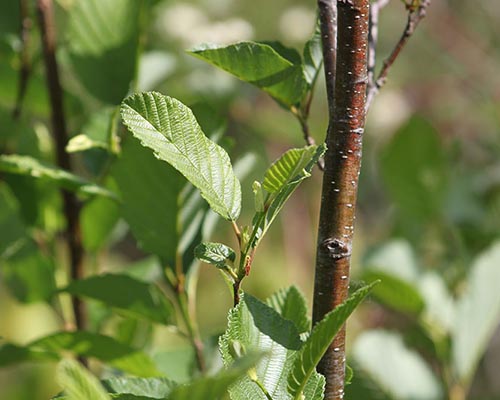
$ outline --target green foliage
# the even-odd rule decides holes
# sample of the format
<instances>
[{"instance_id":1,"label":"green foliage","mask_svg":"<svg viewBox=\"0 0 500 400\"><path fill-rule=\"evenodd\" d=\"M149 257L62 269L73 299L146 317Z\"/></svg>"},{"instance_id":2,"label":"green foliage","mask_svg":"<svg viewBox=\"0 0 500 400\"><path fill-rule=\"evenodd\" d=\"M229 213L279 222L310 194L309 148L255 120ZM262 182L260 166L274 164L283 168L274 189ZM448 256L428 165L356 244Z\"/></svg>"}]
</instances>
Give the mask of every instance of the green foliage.
<instances>
[{"instance_id":1,"label":"green foliage","mask_svg":"<svg viewBox=\"0 0 500 400\"><path fill-rule=\"evenodd\" d=\"M381 330L364 332L356 341L353 351L353 357L361 373L368 377L387 395L391 398L400 399L422 399L430 400L443 398L442 388L432 370L418 353L407 348L399 335Z\"/></svg>"},{"instance_id":2,"label":"green foliage","mask_svg":"<svg viewBox=\"0 0 500 400\"><path fill-rule=\"evenodd\" d=\"M261 360L256 366L255 371L256 377L245 376L235 385L230 388L231 399L268 399L255 380L262 385L272 398L287 399L292 398L287 389L287 377L302 345L298 329L292 321L283 317L277 311L246 293L238 305L229 313L228 322L228 328L220 340L220 347L223 360L226 365L231 364L238 356L234 350L235 345L241 347L243 352L250 351L258 351L264 354ZM308 391L315 392L322 378L315 373L309 381ZM302 315L299 319L305 319L307 315Z\"/></svg>"},{"instance_id":3,"label":"green foliage","mask_svg":"<svg viewBox=\"0 0 500 400\"><path fill-rule=\"evenodd\" d=\"M172 304L165 296L161 290L155 285L142 282L126 275L114 274L104 274L102 275L95 275L82 280L73 281L66 287L62 290L71 294L100 301L113 308L125 315L141 318L167 325L172 322L174 311Z\"/></svg>"},{"instance_id":4,"label":"green foliage","mask_svg":"<svg viewBox=\"0 0 500 400\"><path fill-rule=\"evenodd\" d=\"M281 45L274 45L270 43L241 42L227 46L203 45L190 50L191 54L208 62L234 75L243 81L248 82L262 89L271 95L278 102L288 108L300 103L306 91L307 83L305 79L299 54L293 50L285 48Z\"/></svg>"},{"instance_id":5,"label":"green foliage","mask_svg":"<svg viewBox=\"0 0 500 400\"><path fill-rule=\"evenodd\" d=\"M315 369L331 343L340 329L345 323L347 319L356 308L378 282L372 284L359 289L348 298L344 303L337 307L329 313L318 323L314 327L311 333L304 344L293 364L293 368L288 378L288 388L294 399L300 399L311 376L315 373Z\"/></svg>"},{"instance_id":6,"label":"green foliage","mask_svg":"<svg viewBox=\"0 0 500 400\"><path fill-rule=\"evenodd\" d=\"M458 301L454 325L452 333L453 347L453 365L459 378L466 382L470 381L480 359L497 326L500 315L500 295L497 284L500 278L500 271L498 267L500 260L500 243L497 241L476 259L471 269L466 290L460 297Z\"/></svg>"},{"instance_id":7,"label":"green foliage","mask_svg":"<svg viewBox=\"0 0 500 400\"><path fill-rule=\"evenodd\" d=\"M300 333L308 332L310 329L311 323L307 315L308 313L306 300L303 295L294 285L288 288L279 290L266 300L266 304L273 308L275 310L284 318L292 321Z\"/></svg>"},{"instance_id":8,"label":"green foliage","mask_svg":"<svg viewBox=\"0 0 500 400\"><path fill-rule=\"evenodd\" d=\"M324 144L319 146L308 146L302 149L291 149L284 153L278 160L274 162L266 172L262 186L270 193L266 198L263 212L257 212L254 217L253 226L253 235L249 242L250 246L255 247L265 234L270 226L294 191L303 180L311 176L311 171L320 158L326 152L326 147Z\"/></svg>"},{"instance_id":9,"label":"green foliage","mask_svg":"<svg viewBox=\"0 0 500 400\"><path fill-rule=\"evenodd\" d=\"M111 400L97 379L86 369L77 362L69 359L66 359L59 364L57 372L57 380L64 390L66 395L65 398L69 400L86 400L90 399L97 400Z\"/></svg>"},{"instance_id":10,"label":"green foliage","mask_svg":"<svg viewBox=\"0 0 500 400\"><path fill-rule=\"evenodd\" d=\"M68 172L53 166L49 165L29 156L13 155L0 155L0 170L9 173L29 176L40 179L44 179L50 182L53 182L65 189L88 195L99 195L113 198L117 198L114 194L108 190Z\"/></svg>"},{"instance_id":11,"label":"green foliage","mask_svg":"<svg viewBox=\"0 0 500 400\"><path fill-rule=\"evenodd\" d=\"M198 245L195 249L195 256L200 260L207 263L215 265L217 268L226 269L228 266L231 267L235 260L236 254L233 249L223 244L219 243L209 243L205 242Z\"/></svg>"},{"instance_id":12,"label":"green foliage","mask_svg":"<svg viewBox=\"0 0 500 400\"><path fill-rule=\"evenodd\" d=\"M141 14L144 12L142 2L134 0L88 0L84 1L76 1L69 11L69 18L67 31L68 49L72 67L81 84L91 95L105 103L114 104L119 104L129 91L130 81L134 79L137 61L134 56L137 52L139 39L139 29Z\"/></svg>"},{"instance_id":13,"label":"green foliage","mask_svg":"<svg viewBox=\"0 0 500 400\"><path fill-rule=\"evenodd\" d=\"M240 214L241 200L241 189L239 181L235 176L228 156L224 149L207 138L203 133L190 109L177 100L157 93L151 92L130 96L123 102L121 111L124 122L132 133L139 139L143 145L152 149L158 158L169 163L186 177L192 184L198 188L213 210L227 220L236 220Z\"/></svg>"},{"instance_id":14,"label":"green foliage","mask_svg":"<svg viewBox=\"0 0 500 400\"><path fill-rule=\"evenodd\" d=\"M93 357L106 363L118 369L135 375L144 377L157 376L161 375L156 368L152 360L145 354L119 342L110 337L85 331L78 331L74 332L59 332L36 340L28 345L29 348L35 351L43 351L51 353L57 352L58 353L69 351L79 356L86 357Z\"/></svg>"},{"instance_id":15,"label":"green foliage","mask_svg":"<svg viewBox=\"0 0 500 400\"><path fill-rule=\"evenodd\" d=\"M385 148L381 156L381 171L388 190L402 212L415 218L427 218L440 215L444 202L448 178L446 172L446 159L436 130L425 120L415 117L399 130Z\"/></svg>"}]
</instances>

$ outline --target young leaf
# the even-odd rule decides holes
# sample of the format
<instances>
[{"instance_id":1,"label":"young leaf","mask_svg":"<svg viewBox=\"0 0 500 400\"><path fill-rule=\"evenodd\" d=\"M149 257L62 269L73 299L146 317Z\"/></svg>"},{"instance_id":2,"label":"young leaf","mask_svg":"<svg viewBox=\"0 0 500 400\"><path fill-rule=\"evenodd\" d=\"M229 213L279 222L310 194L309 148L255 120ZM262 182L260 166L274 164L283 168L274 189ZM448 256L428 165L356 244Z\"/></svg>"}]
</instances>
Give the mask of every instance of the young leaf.
<instances>
[{"instance_id":1,"label":"young leaf","mask_svg":"<svg viewBox=\"0 0 500 400\"><path fill-rule=\"evenodd\" d=\"M358 290L347 299L344 303L337 307L325 316L313 329L310 335L301 350L293 365L291 372L288 377L288 390L294 399L300 399L309 378L315 371L316 367L339 330L343 326L347 319L355 309L369 293L377 281Z\"/></svg>"},{"instance_id":2,"label":"young leaf","mask_svg":"<svg viewBox=\"0 0 500 400\"><path fill-rule=\"evenodd\" d=\"M400 399L418 399L435 400L444 398L439 382L430 368L417 352L411 350L406 347L401 336L396 334L379 330L362 333L357 339L354 345L353 356L357 366L365 374L391 398Z\"/></svg>"},{"instance_id":3,"label":"young leaf","mask_svg":"<svg viewBox=\"0 0 500 400\"><path fill-rule=\"evenodd\" d=\"M460 380L467 384L473 376L479 361L498 324L500 317L500 292L497 287L500 280L500 241L497 241L475 261L468 278L468 286L466 290L458 300L455 322L452 333L452 360L454 368Z\"/></svg>"},{"instance_id":4,"label":"young leaf","mask_svg":"<svg viewBox=\"0 0 500 400\"><path fill-rule=\"evenodd\" d=\"M46 179L57 184L65 189L88 195L99 195L117 199L113 193L106 189L90 182L78 176L54 166L49 165L29 156L15 155L0 155L0 170L9 173L23 175L41 179Z\"/></svg>"},{"instance_id":5,"label":"young leaf","mask_svg":"<svg viewBox=\"0 0 500 400\"><path fill-rule=\"evenodd\" d=\"M174 310L172 304L158 287L153 284L148 284L126 275L114 274L103 274L91 276L85 279L77 280L72 281L67 287L61 290L76 296L80 296L100 301L111 307L115 308L122 314L145 319L166 325L170 324L174 314Z\"/></svg>"},{"instance_id":6,"label":"young leaf","mask_svg":"<svg viewBox=\"0 0 500 400\"><path fill-rule=\"evenodd\" d=\"M229 313L227 330L221 338L219 344L224 364L229 365L235 358L233 349L235 341L241 347L247 350L264 352L264 356L256 366L256 378L273 398L287 400L291 399L290 395L287 390L287 378L302 344L298 331L293 322L282 317L277 311L248 294L244 294L239 304ZM256 383L247 376L230 388L230 392L232 400L257 399L267 400L266 396ZM319 375L314 374L310 381L308 390L315 393L318 386L322 387Z\"/></svg>"},{"instance_id":7,"label":"young leaf","mask_svg":"<svg viewBox=\"0 0 500 400\"><path fill-rule=\"evenodd\" d=\"M88 370L81 366L78 362L69 359L65 359L59 364L56 375L57 381L63 388L65 392L64 398L68 400L111 400L111 398L106 392L96 377L91 374Z\"/></svg>"},{"instance_id":8,"label":"young leaf","mask_svg":"<svg viewBox=\"0 0 500 400\"><path fill-rule=\"evenodd\" d=\"M207 263L212 264L220 268L224 269L228 264L231 265L235 261L236 255L233 249L225 245L220 243L215 243L205 242L198 245L195 249L195 256L200 260Z\"/></svg>"},{"instance_id":9,"label":"young leaf","mask_svg":"<svg viewBox=\"0 0 500 400\"><path fill-rule=\"evenodd\" d=\"M224 149L207 138L202 131L190 109L177 100L154 92L131 95L122 103L121 112L124 123L143 145L152 149L158 158L169 163L182 173L194 186L198 188L213 210L228 220L236 220L239 216L241 205L241 189L239 181L235 176L228 156Z\"/></svg>"},{"instance_id":10,"label":"young leaf","mask_svg":"<svg viewBox=\"0 0 500 400\"><path fill-rule=\"evenodd\" d=\"M291 149L286 152L268 168L265 174L263 184L264 189L270 193L276 193L282 190L287 185L297 183L309 176L310 172L308 169L315 154L318 150L318 146L313 145L302 148Z\"/></svg>"},{"instance_id":11,"label":"young leaf","mask_svg":"<svg viewBox=\"0 0 500 400\"><path fill-rule=\"evenodd\" d=\"M266 304L273 308L275 310L284 318L293 322L300 333L307 332L309 331L311 323L307 315L308 313L306 301L303 295L294 285L288 288L279 290L266 300Z\"/></svg>"},{"instance_id":12,"label":"young leaf","mask_svg":"<svg viewBox=\"0 0 500 400\"><path fill-rule=\"evenodd\" d=\"M228 388L247 372L251 368L257 363L261 356L256 353L250 353L232 363L227 369L221 371L215 375L197 379L188 384L176 387L167 398L167 400L195 400L222 399L227 393Z\"/></svg>"},{"instance_id":13,"label":"young leaf","mask_svg":"<svg viewBox=\"0 0 500 400\"><path fill-rule=\"evenodd\" d=\"M253 84L265 91L281 104L289 108L299 103L302 99L306 89L307 83L304 77L300 60L290 61L290 50L283 52L283 46L272 46L266 43L246 42L242 42L226 46L203 45L189 51L191 54L220 68L232 74L243 81Z\"/></svg>"},{"instance_id":14,"label":"young leaf","mask_svg":"<svg viewBox=\"0 0 500 400\"><path fill-rule=\"evenodd\" d=\"M308 146L301 149L292 149L288 151L274 163L271 166L266 172L263 184L264 188L272 194L268 200L268 206L265 212L255 214L253 226L253 232L255 239L250 245L255 247L260 239L262 238L291 195L302 181L310 176L314 166L326 150L326 145L323 144L319 146Z\"/></svg>"},{"instance_id":15,"label":"young leaf","mask_svg":"<svg viewBox=\"0 0 500 400\"><path fill-rule=\"evenodd\" d=\"M119 342L110 337L94 333L82 331L74 332L60 332L38 339L30 344L29 348L36 351L60 352L69 351L77 355L87 357L94 357L118 369L138 376L145 377L157 376L161 375L152 360L145 354Z\"/></svg>"}]
</instances>

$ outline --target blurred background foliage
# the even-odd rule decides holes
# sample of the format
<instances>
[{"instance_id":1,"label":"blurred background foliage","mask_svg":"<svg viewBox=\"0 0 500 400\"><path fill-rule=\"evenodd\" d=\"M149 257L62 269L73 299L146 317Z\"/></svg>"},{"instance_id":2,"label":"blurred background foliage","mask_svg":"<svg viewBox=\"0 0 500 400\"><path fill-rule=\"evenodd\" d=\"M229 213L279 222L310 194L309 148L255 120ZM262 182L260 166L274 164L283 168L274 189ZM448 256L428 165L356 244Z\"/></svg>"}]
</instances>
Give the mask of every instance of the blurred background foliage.
<instances>
[{"instance_id":1,"label":"blurred background foliage","mask_svg":"<svg viewBox=\"0 0 500 400\"><path fill-rule=\"evenodd\" d=\"M349 352L356 376L345 397L355 399L402 399L463 398L463 387L471 386L470 399L499 399L500 333L498 329L500 266L499 236L500 218L500 55L500 3L493 1L442 0L433 2L427 16L390 73L389 81L375 100L367 121L353 264L354 282L383 278L370 303L364 305L350 321ZM57 0L57 22L65 104L71 136L83 135L93 143L73 139L78 174L113 188L114 183L104 180L109 167L109 144L107 134L114 108L130 91L154 89L198 108L213 128L225 124L224 144L234 161L250 151L258 159L243 185L245 221L252 217L251 181L261 178L267 164L288 148L303 145L299 123L264 93L186 54L184 50L204 42L229 43L241 40L278 40L299 50L312 33L315 19L315 1L148 0L150 7L135 10L115 8L107 30L94 29L95 10L85 9L88 19L74 18L75 0ZM65 252L55 239L64 222L58 190L43 182L2 174L0 184L0 339L22 344L54 331L61 322L44 300L54 286L66 282L65 266L32 249L55 242L53 250L63 261ZM54 150L50 136L49 111L38 29L32 29L29 51L33 67L19 121L13 121L20 65L19 12L17 0L3 0L0 9L0 146L2 153L21 153L52 162ZM317 171L294 195L259 252L244 289L261 298L295 282L311 300L321 174ZM97 197L85 203L81 218L89 273L124 270L143 277L154 271L154 262L136 244L113 201ZM186 380L192 368L189 345L167 330L146 324L133 328L130 321L121 317L105 318L110 310L91 303L91 329L100 329L120 339L151 349L160 369L176 380ZM26 364L0 369L0 399L47 399L58 390L52 378L55 364ZM201 266L198 291L199 323L207 343L224 331L231 298L216 269ZM381 15L378 61L388 54L399 37L406 22L406 13L400 1L393 0ZM324 82L321 75L311 110L311 132L318 143L322 141L326 130L327 116ZM9 257L10 241L15 232L28 232L29 238L15 257ZM141 165L125 166L123 179L140 179ZM215 231L214 240L232 241L222 223ZM21 264L26 284L19 285L16 266ZM130 54L141 54L138 67ZM63 297L61 307L68 310L69 300ZM55 271L56 282L51 281L51 271ZM137 72L139 79L129 86Z\"/></svg>"}]
</instances>

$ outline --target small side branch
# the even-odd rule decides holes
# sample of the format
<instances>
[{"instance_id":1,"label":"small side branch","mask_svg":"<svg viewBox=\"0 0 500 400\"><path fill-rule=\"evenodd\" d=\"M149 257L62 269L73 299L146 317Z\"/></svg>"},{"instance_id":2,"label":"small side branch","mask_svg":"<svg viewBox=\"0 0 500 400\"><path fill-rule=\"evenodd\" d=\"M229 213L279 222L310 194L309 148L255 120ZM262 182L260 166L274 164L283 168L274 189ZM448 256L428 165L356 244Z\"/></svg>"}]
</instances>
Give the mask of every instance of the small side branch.
<instances>
[{"instance_id":1,"label":"small side branch","mask_svg":"<svg viewBox=\"0 0 500 400\"><path fill-rule=\"evenodd\" d=\"M47 85L51 108L51 121L56 150L56 157L57 165L63 169L71 171L71 165L70 158L65 149L68 139L63 103L63 93L60 81L58 65L56 57L56 36L53 5L52 0L37 0L37 7L42 43ZM82 279L84 275L84 255L79 220L80 206L76 197L72 192L62 191L64 212L67 224L65 233L70 259L70 275L72 280ZM72 302L76 326L77 330L84 329L87 323L87 316L84 303L77 297L73 297Z\"/></svg>"},{"instance_id":2,"label":"small side branch","mask_svg":"<svg viewBox=\"0 0 500 400\"><path fill-rule=\"evenodd\" d=\"M406 26L401 37L389 56L384 62L381 71L375 80L374 67L375 69L375 48L377 43L378 25L378 13L386 4L388 0L379 0L372 4L372 8L370 18L370 39L369 62L369 69L371 65L372 71L367 90L366 112L368 110L373 100L376 95L386 82L388 74L392 66L421 21L426 15L427 9L430 5L432 0L421 0L413 1L407 5L408 13L408 17Z\"/></svg>"},{"instance_id":3,"label":"small side branch","mask_svg":"<svg viewBox=\"0 0 500 400\"><path fill-rule=\"evenodd\" d=\"M30 37L32 26L32 21L29 9L29 4L28 0L19 0L20 16L20 40L21 44L20 57L19 80L16 102L12 115L13 119L17 120L20 117L22 109L22 105L26 92L29 79L31 72L31 61L29 52L30 44Z\"/></svg>"}]
</instances>

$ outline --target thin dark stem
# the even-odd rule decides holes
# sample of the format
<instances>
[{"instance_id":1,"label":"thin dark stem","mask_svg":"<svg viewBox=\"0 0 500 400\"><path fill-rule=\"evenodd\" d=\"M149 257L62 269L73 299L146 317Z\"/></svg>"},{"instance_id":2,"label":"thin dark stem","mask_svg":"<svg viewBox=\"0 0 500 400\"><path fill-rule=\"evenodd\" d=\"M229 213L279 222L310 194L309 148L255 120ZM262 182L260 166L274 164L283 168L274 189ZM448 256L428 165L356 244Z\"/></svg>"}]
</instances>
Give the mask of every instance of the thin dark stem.
<instances>
[{"instance_id":1,"label":"thin dark stem","mask_svg":"<svg viewBox=\"0 0 500 400\"><path fill-rule=\"evenodd\" d=\"M71 171L71 164L69 156L65 149L68 138L63 103L63 96L56 57L56 35L52 0L37 0L37 5L46 73L46 78L51 107L51 120L56 149L56 157L57 165L63 169ZM67 223L65 234L70 258L70 275L72 280L82 279L84 275L84 267L83 263L84 253L82 243L79 220L80 206L76 197L72 192L62 191L64 212ZM72 302L75 320L76 329L85 329L87 322L87 317L85 305L78 297L73 297Z\"/></svg>"},{"instance_id":2,"label":"thin dark stem","mask_svg":"<svg viewBox=\"0 0 500 400\"><path fill-rule=\"evenodd\" d=\"M417 5L408 5L408 17L406 26L401 37L389 56L384 62L381 70L376 80L374 78L374 74L367 89L367 98L365 107L367 111L376 95L386 82L388 74L392 66L410 38L414 33L421 20L426 16L427 10L431 3L431 0L419 0ZM370 53L374 53L375 49L374 47Z\"/></svg>"},{"instance_id":3,"label":"thin dark stem","mask_svg":"<svg viewBox=\"0 0 500 400\"><path fill-rule=\"evenodd\" d=\"M339 0L337 4L338 16L338 46L336 64L336 74L333 73L331 60L325 59L325 69L330 113L326 142L328 149L325 159L318 239L313 310L313 322L318 323L326 314L345 300L348 295L352 241L353 237L358 181L361 163L362 141L365 118L365 100L367 81L367 56L369 0ZM318 367L318 371L326 377L325 399L330 400L341 400L344 396L345 360L345 326L335 338ZM328 80L331 75L335 75L335 93L330 92ZM330 44L327 39L323 43L324 55L329 55ZM326 18L322 23L329 23L333 18ZM325 1L320 1L318 5L323 6Z\"/></svg>"},{"instance_id":4,"label":"thin dark stem","mask_svg":"<svg viewBox=\"0 0 500 400\"><path fill-rule=\"evenodd\" d=\"M32 25L32 20L30 14L28 0L19 0L20 14L20 38L21 44L19 78L18 89L16 103L12 115L14 119L18 119L20 117L22 109L22 105L25 95L31 71L31 61L29 52L30 42L30 36Z\"/></svg>"}]
</instances>

